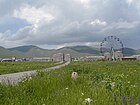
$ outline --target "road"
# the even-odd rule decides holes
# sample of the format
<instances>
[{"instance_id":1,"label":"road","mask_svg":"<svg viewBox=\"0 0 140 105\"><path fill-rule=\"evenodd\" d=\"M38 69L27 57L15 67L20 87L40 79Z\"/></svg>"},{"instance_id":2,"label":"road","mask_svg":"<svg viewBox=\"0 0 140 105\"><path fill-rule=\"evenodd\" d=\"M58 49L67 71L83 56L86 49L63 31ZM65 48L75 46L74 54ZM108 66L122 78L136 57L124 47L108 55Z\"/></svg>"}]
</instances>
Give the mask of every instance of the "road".
<instances>
[{"instance_id":1,"label":"road","mask_svg":"<svg viewBox=\"0 0 140 105\"><path fill-rule=\"evenodd\" d=\"M0 75L0 81L1 83L10 84L16 84L21 81L24 77L27 77L32 76L37 74L37 71L35 70L33 71L29 71L14 73L8 74ZM48 68L41 70L44 72L49 72L60 68L65 66L69 64L71 62L65 62L67 63L56 66Z\"/></svg>"}]
</instances>

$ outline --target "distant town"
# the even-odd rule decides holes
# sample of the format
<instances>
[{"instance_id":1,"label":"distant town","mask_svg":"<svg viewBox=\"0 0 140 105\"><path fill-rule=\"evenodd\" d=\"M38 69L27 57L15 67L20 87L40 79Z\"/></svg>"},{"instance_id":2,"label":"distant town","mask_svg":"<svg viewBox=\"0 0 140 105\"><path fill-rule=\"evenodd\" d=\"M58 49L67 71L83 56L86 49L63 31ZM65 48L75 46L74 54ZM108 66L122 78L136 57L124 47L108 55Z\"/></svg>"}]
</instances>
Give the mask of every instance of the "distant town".
<instances>
[{"instance_id":1,"label":"distant town","mask_svg":"<svg viewBox=\"0 0 140 105\"><path fill-rule=\"evenodd\" d=\"M112 57L110 53L105 53L104 56L90 56L76 57L78 58L73 57L69 54L59 53L54 54L52 57L35 57L19 58L14 57L8 58L4 58L2 59L1 57L0 61L3 62L26 62L24 61L28 62L26 61L35 62L52 62L50 61L56 62L71 61L100 61L98 60L103 61L112 61ZM123 57L123 53L119 51L116 51L115 54L115 60L119 61L126 60L140 60L140 55L124 56Z\"/></svg>"}]
</instances>

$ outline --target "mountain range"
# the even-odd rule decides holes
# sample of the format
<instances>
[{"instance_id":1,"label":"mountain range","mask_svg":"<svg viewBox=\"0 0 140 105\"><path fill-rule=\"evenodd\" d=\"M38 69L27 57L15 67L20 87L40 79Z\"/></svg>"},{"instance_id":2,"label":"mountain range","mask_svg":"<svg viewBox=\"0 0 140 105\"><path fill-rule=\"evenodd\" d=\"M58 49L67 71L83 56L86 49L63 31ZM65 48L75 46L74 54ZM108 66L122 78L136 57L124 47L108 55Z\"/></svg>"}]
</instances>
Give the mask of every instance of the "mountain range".
<instances>
[{"instance_id":1,"label":"mountain range","mask_svg":"<svg viewBox=\"0 0 140 105\"><path fill-rule=\"evenodd\" d=\"M18 58L27 57L51 57L53 54L58 53L62 53L66 54L68 53L72 55L74 57L89 56L96 55L100 55L100 49L98 48L94 48L90 46L73 46L65 47L58 49L44 49L36 46L30 45L28 46L21 46L12 48L8 48L0 47L0 58L5 58L14 56ZM140 54L140 50L136 50L131 48L124 48L124 55L129 56L133 55Z\"/></svg>"}]
</instances>

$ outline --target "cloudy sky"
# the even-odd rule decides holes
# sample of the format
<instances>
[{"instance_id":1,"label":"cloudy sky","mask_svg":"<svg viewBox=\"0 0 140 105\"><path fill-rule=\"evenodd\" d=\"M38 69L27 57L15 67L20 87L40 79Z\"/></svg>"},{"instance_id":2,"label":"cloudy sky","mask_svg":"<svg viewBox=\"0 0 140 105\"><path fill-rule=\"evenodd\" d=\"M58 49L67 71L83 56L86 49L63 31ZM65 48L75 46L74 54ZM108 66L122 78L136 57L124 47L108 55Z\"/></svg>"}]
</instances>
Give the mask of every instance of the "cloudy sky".
<instances>
[{"instance_id":1,"label":"cloudy sky","mask_svg":"<svg viewBox=\"0 0 140 105\"><path fill-rule=\"evenodd\" d=\"M140 0L0 0L0 46L7 47L12 47L26 45L35 45L39 46L43 48L57 48L65 46L76 45L89 45L93 46L98 47L100 42L102 41L104 37L112 35L119 37L122 41L126 47L139 48L140 50Z\"/></svg>"}]
</instances>

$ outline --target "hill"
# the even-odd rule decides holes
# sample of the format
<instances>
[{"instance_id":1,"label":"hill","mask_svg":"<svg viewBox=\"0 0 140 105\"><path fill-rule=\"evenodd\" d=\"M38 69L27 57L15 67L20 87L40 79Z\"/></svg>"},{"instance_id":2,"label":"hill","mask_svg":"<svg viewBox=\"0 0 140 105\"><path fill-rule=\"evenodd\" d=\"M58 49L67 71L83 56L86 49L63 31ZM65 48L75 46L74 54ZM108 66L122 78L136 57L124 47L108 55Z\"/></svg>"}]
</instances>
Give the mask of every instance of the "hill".
<instances>
[{"instance_id":1,"label":"hill","mask_svg":"<svg viewBox=\"0 0 140 105\"><path fill-rule=\"evenodd\" d=\"M99 49L88 46L74 46L70 47L66 47L66 48L71 49L77 52L81 53L85 53L92 54L99 55L100 52Z\"/></svg>"},{"instance_id":2,"label":"hill","mask_svg":"<svg viewBox=\"0 0 140 105\"><path fill-rule=\"evenodd\" d=\"M11 48L7 49L13 51L17 51L24 52L24 53L29 51L30 50L34 48L37 49L42 49L36 46L30 45L28 46L22 46Z\"/></svg>"},{"instance_id":3,"label":"hill","mask_svg":"<svg viewBox=\"0 0 140 105\"><path fill-rule=\"evenodd\" d=\"M130 48L124 48L123 52L125 56L129 56L137 54L140 54L140 53L135 53L138 51Z\"/></svg>"},{"instance_id":4,"label":"hill","mask_svg":"<svg viewBox=\"0 0 140 105\"><path fill-rule=\"evenodd\" d=\"M62 53L66 54L68 53L72 55L74 57L79 57L84 56L88 55L86 56L94 55L98 55L99 53L99 51L98 50L88 46L79 46L65 47L58 49L49 50L47 49L43 49L36 46L32 46L32 45L30 46L22 46L8 49L8 50L18 52L16 53L21 54L26 57L38 57L47 56L51 56L56 53Z\"/></svg>"},{"instance_id":5,"label":"hill","mask_svg":"<svg viewBox=\"0 0 140 105\"><path fill-rule=\"evenodd\" d=\"M66 54L68 53L72 55L74 57L89 56L96 55L100 55L100 50L99 48L95 48L88 46L73 46L65 47L58 49L43 49L39 47L31 45L29 46L22 46L11 48L5 49L7 48L1 47L0 48L0 58L13 57L11 56L22 57L47 57L51 56L56 53L62 53ZM133 55L140 54L140 50L136 50L131 48L124 48L124 54L125 56L129 56Z\"/></svg>"},{"instance_id":6,"label":"hill","mask_svg":"<svg viewBox=\"0 0 140 105\"><path fill-rule=\"evenodd\" d=\"M22 57L22 54L19 53L15 51L11 51L3 47L0 47L0 58L2 58L11 57L16 55L18 57Z\"/></svg>"}]
</instances>

